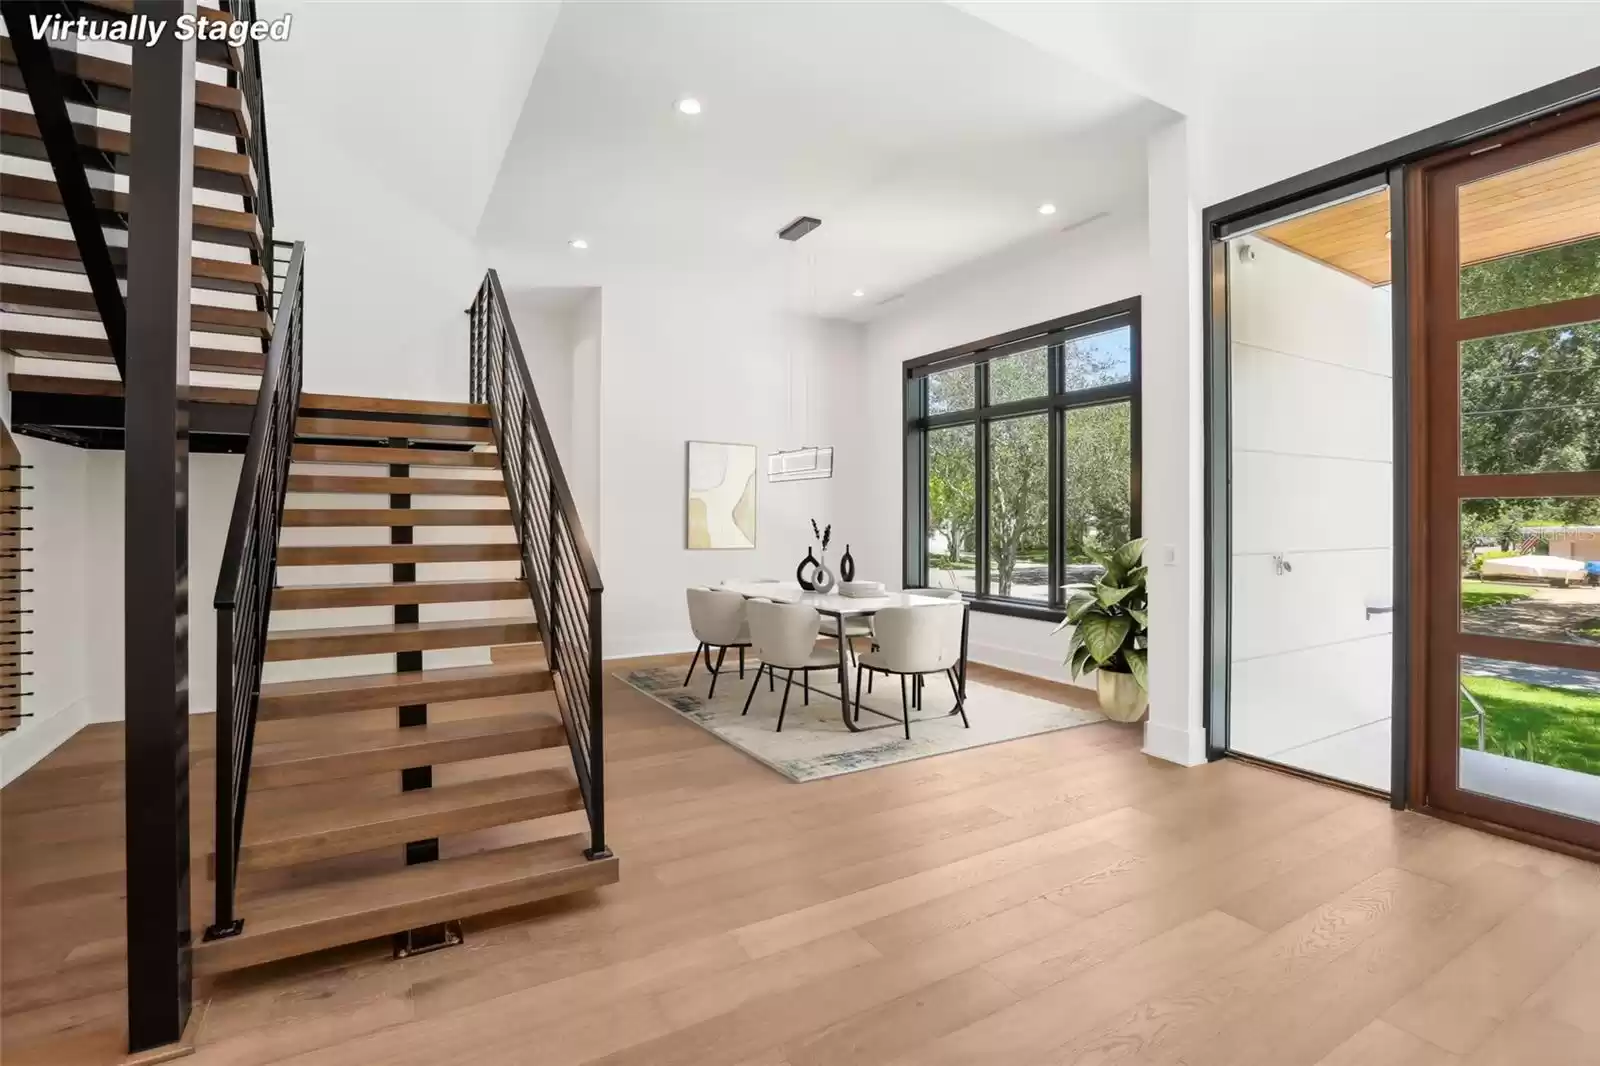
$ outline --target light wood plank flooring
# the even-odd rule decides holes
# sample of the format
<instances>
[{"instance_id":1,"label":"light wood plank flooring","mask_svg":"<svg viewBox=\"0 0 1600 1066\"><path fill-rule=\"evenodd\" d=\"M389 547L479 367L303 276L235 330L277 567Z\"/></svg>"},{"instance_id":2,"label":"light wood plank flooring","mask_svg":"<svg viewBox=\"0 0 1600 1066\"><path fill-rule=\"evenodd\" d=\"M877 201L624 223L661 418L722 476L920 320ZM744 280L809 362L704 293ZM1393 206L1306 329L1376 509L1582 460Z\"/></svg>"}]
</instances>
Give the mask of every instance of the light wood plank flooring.
<instances>
[{"instance_id":1,"label":"light wood plank flooring","mask_svg":"<svg viewBox=\"0 0 1600 1066\"><path fill-rule=\"evenodd\" d=\"M195 1065L420 1066L926 1066L1109 1063L1203 1066L1556 1066L1600 1061L1600 868L1414 814L1397 814L1369 799L1233 762L1186 770L1143 757L1136 727L1091 726L804 785L791 784L617 682L608 681L610 824L624 874L618 886L469 923L467 946L394 963L382 941L229 976L210 989ZM3 794L3 1035L6 1066L115 1063L121 1039L120 734L104 725L83 733ZM208 913L200 882L195 924Z\"/></svg>"}]
</instances>

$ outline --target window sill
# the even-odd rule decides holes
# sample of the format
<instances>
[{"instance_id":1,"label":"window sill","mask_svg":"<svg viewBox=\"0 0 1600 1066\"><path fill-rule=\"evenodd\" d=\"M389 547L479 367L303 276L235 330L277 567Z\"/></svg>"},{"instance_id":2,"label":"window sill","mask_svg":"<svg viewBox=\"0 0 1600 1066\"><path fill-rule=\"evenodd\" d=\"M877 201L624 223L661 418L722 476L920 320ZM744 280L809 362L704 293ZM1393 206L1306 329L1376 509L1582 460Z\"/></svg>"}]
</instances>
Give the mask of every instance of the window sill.
<instances>
[{"instance_id":1,"label":"window sill","mask_svg":"<svg viewBox=\"0 0 1600 1066\"><path fill-rule=\"evenodd\" d=\"M965 599L973 612L995 614L1054 623L1060 622L1065 616L1064 610L1046 605L993 598L982 598L969 596Z\"/></svg>"}]
</instances>

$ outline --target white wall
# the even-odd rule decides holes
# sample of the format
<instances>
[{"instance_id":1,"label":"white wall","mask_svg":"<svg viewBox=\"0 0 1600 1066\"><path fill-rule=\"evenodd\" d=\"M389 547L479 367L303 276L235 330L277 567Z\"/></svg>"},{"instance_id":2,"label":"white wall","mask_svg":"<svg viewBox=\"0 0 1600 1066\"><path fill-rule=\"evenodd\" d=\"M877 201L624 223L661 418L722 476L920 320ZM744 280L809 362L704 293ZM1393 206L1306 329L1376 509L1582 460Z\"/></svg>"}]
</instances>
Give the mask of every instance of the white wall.
<instances>
[{"instance_id":1,"label":"white wall","mask_svg":"<svg viewBox=\"0 0 1600 1066\"><path fill-rule=\"evenodd\" d=\"M16 438L25 464L33 464L25 483L35 486L26 502L35 509L28 514L24 566L34 568L23 587L33 589L23 604L34 611L25 626L34 630L25 647L33 651L26 668L34 671L24 709L35 716L20 729L0 739L0 784L6 784L90 722L120 720L124 715L123 537L124 457L119 451L93 451L20 436ZM191 714L212 712L215 705L215 613L211 606L240 464L239 456L195 455L190 456L189 530L190 546L189 636L189 693Z\"/></svg>"},{"instance_id":2,"label":"white wall","mask_svg":"<svg viewBox=\"0 0 1600 1066\"><path fill-rule=\"evenodd\" d=\"M856 538L854 553L862 576L899 586L902 566L902 364L904 360L1145 293L1147 272L1146 235L1142 210L1132 208L1066 233L1055 233L979 261L920 286L884 309L866 328L865 365L860 374L860 436L857 449L840 457L841 512L857 515L867 535ZM970 654L975 660L1038 676L1068 680L1061 661L1067 635L1051 633L1054 624L974 612L970 632Z\"/></svg>"},{"instance_id":3,"label":"white wall","mask_svg":"<svg viewBox=\"0 0 1600 1066\"><path fill-rule=\"evenodd\" d=\"M592 534L605 583L605 654L616 657L690 650L696 645L687 623L684 587L737 578L789 578L810 543L810 519L834 525L833 559L851 542L865 578L898 574L898 563L862 550L861 543L875 533L876 514L838 505L837 479L780 484L758 481L756 548L742 551L691 551L685 548L685 443L692 439L756 444L762 472L768 452L804 444L834 444L840 466L858 462L863 450L856 445L859 327L794 314L783 307L781 290L752 281L664 274L619 280L604 287L600 315L604 341L599 370L600 426L599 528Z\"/></svg>"},{"instance_id":4,"label":"white wall","mask_svg":"<svg viewBox=\"0 0 1600 1066\"><path fill-rule=\"evenodd\" d=\"M22 617L22 628L34 630L22 646L34 654L20 660L34 675L23 679L22 710L34 716L0 739L0 786L9 783L91 720L88 673L91 657L87 629L88 588L85 573L90 533L89 451L22 436L15 437L24 464L34 468L23 472L22 483L34 488L23 495L23 503L34 508L21 524L33 528L22 535L22 567L34 570L22 576L21 588L33 590L22 597L22 606L34 612Z\"/></svg>"},{"instance_id":5,"label":"white wall","mask_svg":"<svg viewBox=\"0 0 1600 1066\"><path fill-rule=\"evenodd\" d=\"M1259 238L1243 238L1230 252L1232 364L1233 556L1231 745L1237 750L1266 757L1390 717L1391 616L1366 617L1365 606L1392 603L1392 373L1389 293ZM1273 561L1280 554L1292 569L1280 576ZM1255 258L1241 260L1235 249L1246 244Z\"/></svg>"}]
</instances>

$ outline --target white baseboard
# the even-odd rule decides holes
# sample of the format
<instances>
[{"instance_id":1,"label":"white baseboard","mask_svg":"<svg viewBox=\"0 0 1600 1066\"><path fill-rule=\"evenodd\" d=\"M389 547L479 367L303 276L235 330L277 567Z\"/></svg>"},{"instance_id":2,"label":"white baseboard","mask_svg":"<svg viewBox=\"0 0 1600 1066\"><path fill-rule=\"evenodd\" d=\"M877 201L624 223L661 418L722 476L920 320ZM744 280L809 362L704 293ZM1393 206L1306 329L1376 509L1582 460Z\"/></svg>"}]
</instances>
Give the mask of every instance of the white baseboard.
<instances>
[{"instance_id":1,"label":"white baseboard","mask_svg":"<svg viewBox=\"0 0 1600 1066\"><path fill-rule=\"evenodd\" d=\"M0 738L0 787L8 785L67 741L81 729L91 723L87 700L79 700L46 717L27 720L16 730Z\"/></svg>"},{"instance_id":2,"label":"white baseboard","mask_svg":"<svg viewBox=\"0 0 1600 1066\"><path fill-rule=\"evenodd\" d=\"M969 643L968 654L972 661L1023 674L1091 690L1095 688L1092 675L1084 675L1076 680L1072 679L1066 667L1056 657L1028 652L1000 645L987 644L973 641Z\"/></svg>"},{"instance_id":3,"label":"white baseboard","mask_svg":"<svg viewBox=\"0 0 1600 1066\"><path fill-rule=\"evenodd\" d=\"M1145 754L1184 766L1195 766L1207 763L1206 738L1203 730L1194 731L1177 729L1147 721L1145 725L1145 738L1143 748Z\"/></svg>"}]
</instances>

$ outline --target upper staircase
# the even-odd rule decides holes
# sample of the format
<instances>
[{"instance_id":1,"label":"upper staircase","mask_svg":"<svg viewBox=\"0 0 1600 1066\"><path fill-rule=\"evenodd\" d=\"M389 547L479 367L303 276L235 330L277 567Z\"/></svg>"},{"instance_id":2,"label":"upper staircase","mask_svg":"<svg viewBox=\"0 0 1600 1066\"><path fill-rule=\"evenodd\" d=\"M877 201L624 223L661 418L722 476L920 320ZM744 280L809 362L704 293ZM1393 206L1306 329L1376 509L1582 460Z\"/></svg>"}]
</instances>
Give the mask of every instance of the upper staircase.
<instances>
[{"instance_id":1,"label":"upper staircase","mask_svg":"<svg viewBox=\"0 0 1600 1066\"><path fill-rule=\"evenodd\" d=\"M0 349L14 356L12 428L24 433L91 447L120 447L121 322L127 287L127 226L133 210L128 176L134 150L135 100L131 46L100 41L33 41L26 30L29 15L64 14L109 23L133 17L132 0L38 3L10 0L4 5L7 36L0 40ZM286 247L275 244L258 43L237 47L209 41L197 49L194 122L191 382L253 395L263 364L287 257ZM195 451L239 450L248 431L247 407L200 395L196 402L207 409L195 428ZM199 11L209 19L253 18L253 0L203 0ZM76 382L94 381L100 391L86 393Z\"/></svg>"}]
</instances>

